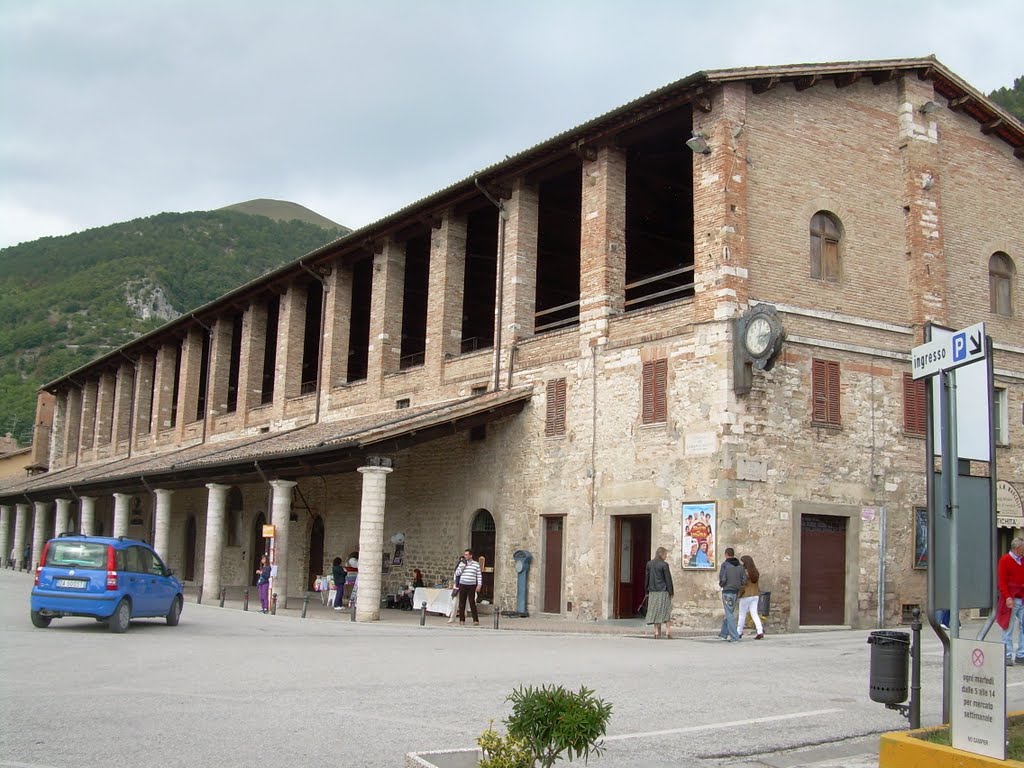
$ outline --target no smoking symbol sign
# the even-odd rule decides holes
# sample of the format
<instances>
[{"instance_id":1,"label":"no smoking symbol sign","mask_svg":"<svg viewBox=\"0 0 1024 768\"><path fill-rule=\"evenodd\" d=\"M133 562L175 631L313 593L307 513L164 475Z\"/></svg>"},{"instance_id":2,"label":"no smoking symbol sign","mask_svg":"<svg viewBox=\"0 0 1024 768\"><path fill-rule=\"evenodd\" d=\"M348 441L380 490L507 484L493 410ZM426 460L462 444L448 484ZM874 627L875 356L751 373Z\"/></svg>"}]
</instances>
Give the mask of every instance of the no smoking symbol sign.
<instances>
[{"instance_id":1,"label":"no smoking symbol sign","mask_svg":"<svg viewBox=\"0 0 1024 768\"><path fill-rule=\"evenodd\" d=\"M983 650L979 648L975 648L972 652L972 662L975 667L979 667L983 666L985 660L985 656Z\"/></svg>"}]
</instances>

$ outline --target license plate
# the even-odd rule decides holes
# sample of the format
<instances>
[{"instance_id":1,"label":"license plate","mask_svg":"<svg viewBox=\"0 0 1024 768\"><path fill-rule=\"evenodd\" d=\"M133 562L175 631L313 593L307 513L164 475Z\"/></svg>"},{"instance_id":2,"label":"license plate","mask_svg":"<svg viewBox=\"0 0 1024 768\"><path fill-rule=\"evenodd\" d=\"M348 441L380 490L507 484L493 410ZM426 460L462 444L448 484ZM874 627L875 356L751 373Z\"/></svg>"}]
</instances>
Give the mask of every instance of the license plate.
<instances>
[{"instance_id":1,"label":"license plate","mask_svg":"<svg viewBox=\"0 0 1024 768\"><path fill-rule=\"evenodd\" d=\"M60 578L55 581L57 587L61 588L78 589L85 589L87 585L86 581L74 579L64 579Z\"/></svg>"}]
</instances>

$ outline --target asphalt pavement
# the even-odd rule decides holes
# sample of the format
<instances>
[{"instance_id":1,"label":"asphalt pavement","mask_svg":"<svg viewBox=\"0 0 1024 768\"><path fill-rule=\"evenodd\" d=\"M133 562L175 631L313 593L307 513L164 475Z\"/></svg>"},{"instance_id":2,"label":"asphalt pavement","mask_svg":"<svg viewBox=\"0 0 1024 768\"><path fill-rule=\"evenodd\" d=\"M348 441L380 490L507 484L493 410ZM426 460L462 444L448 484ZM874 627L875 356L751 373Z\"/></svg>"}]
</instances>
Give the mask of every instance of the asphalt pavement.
<instances>
[{"instance_id":1,"label":"asphalt pavement","mask_svg":"<svg viewBox=\"0 0 1024 768\"><path fill-rule=\"evenodd\" d=\"M101 766L353 766L400 768L407 754L471 748L482 731L508 714L507 696L516 686L555 683L576 689L583 684L614 705L604 754L588 763L599 768L626 766L693 766L697 768L875 768L879 733L907 728L905 718L868 699L869 647L866 629L769 635L763 641L721 642L713 634L653 641L638 622L596 624L588 628L542 619L502 619L499 631L487 615L479 628L450 626L443 617L427 616L423 627L417 612L383 611L383 621L363 625L312 600L303 619L300 604L272 616L241 610L241 604L186 605L177 628L156 620L136 620L123 636L90 619L56 619L48 629L35 629L29 621L30 574L0 570L0 766L25 768ZM927 628L922 634L922 724L938 724L941 711L941 646ZM1008 670L1008 710L1024 709L1024 668Z\"/></svg>"}]
</instances>

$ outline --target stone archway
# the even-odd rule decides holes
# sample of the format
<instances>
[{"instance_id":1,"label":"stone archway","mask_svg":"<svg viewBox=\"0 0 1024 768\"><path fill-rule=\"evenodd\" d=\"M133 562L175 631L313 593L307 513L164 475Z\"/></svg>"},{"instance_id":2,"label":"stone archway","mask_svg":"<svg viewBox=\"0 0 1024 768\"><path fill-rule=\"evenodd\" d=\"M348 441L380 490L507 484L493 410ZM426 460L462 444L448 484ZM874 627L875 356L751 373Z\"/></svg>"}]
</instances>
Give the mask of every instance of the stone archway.
<instances>
[{"instance_id":1,"label":"stone archway","mask_svg":"<svg viewBox=\"0 0 1024 768\"><path fill-rule=\"evenodd\" d=\"M266 523L266 519L263 512L258 512L254 518L251 533L250 546L249 550L251 554L252 562L252 567L249 569L250 573L250 585L255 586L258 578L256 574L256 570L260 557L265 554L269 554L267 541L263 536L263 528Z\"/></svg>"},{"instance_id":2,"label":"stone archway","mask_svg":"<svg viewBox=\"0 0 1024 768\"><path fill-rule=\"evenodd\" d=\"M474 513L471 525L471 542L470 547L477 562L483 557L483 582L479 598L493 602L494 596L495 553L496 543L496 526L492 515L488 510L481 508Z\"/></svg>"},{"instance_id":3,"label":"stone archway","mask_svg":"<svg viewBox=\"0 0 1024 768\"><path fill-rule=\"evenodd\" d=\"M324 569L324 549L325 527L321 516L314 515L310 529L308 559L307 590L312 591L315 579L322 574Z\"/></svg>"}]
</instances>

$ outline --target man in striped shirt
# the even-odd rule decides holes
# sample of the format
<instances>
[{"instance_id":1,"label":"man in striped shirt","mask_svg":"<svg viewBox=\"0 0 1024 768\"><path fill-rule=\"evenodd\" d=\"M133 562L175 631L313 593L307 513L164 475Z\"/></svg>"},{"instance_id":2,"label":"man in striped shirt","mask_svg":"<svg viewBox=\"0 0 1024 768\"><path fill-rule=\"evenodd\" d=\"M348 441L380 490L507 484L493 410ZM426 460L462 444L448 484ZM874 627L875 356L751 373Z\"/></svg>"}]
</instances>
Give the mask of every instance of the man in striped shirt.
<instances>
[{"instance_id":1,"label":"man in striped shirt","mask_svg":"<svg viewBox=\"0 0 1024 768\"><path fill-rule=\"evenodd\" d=\"M468 599L474 626L479 626L476 602L476 595L482 587L482 573L479 563L473 559L472 551L467 548L464 553L463 561L455 571L455 582L458 589L458 614L460 626L465 626L465 607Z\"/></svg>"}]
</instances>

